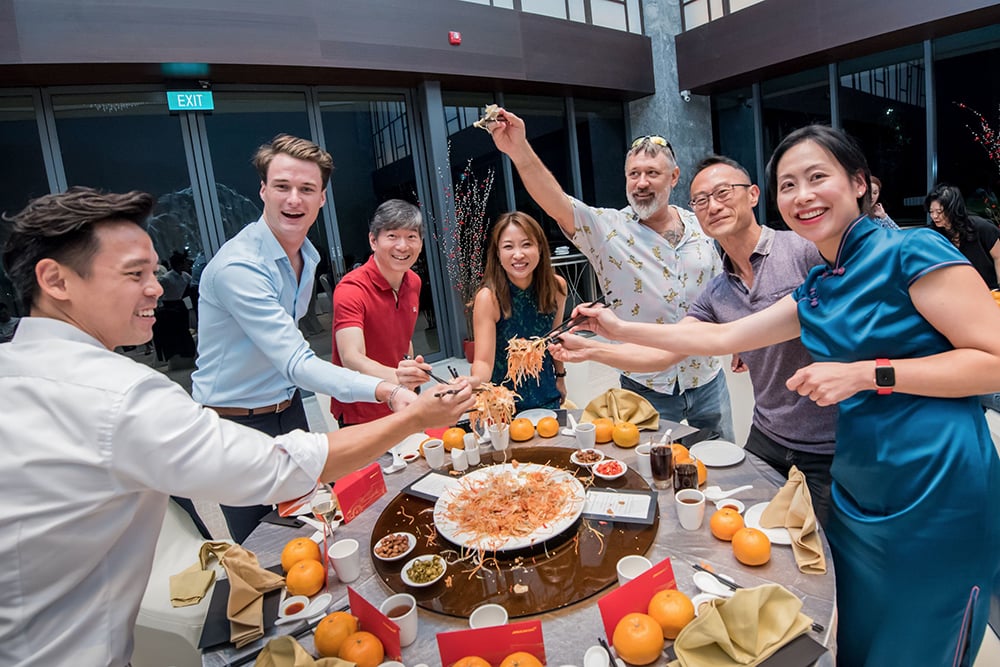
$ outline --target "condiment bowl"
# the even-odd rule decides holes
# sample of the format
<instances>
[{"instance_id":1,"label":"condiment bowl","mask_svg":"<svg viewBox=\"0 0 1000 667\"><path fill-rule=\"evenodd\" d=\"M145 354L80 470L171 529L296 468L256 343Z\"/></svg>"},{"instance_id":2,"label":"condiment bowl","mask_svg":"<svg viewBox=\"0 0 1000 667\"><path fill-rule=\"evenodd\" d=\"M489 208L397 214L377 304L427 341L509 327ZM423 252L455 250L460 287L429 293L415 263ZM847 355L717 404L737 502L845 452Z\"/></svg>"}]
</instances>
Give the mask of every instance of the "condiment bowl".
<instances>
[{"instance_id":1,"label":"condiment bowl","mask_svg":"<svg viewBox=\"0 0 1000 667\"><path fill-rule=\"evenodd\" d=\"M596 449L588 449L575 450L570 457L571 462L582 467L590 467L604 460L605 456L604 453ZM585 453L595 455L598 457L596 461L592 462L585 461L581 459L581 455Z\"/></svg>"},{"instance_id":2,"label":"condiment bowl","mask_svg":"<svg viewBox=\"0 0 1000 667\"><path fill-rule=\"evenodd\" d=\"M416 537L412 534L407 532L400 532L396 533L391 533L385 536L378 541L373 548L373 555L378 559L385 562L391 562L399 560L410 554L416 545L417 541ZM383 542L395 535L406 536L408 547L402 552L393 556L381 556L378 551Z\"/></svg>"},{"instance_id":3,"label":"condiment bowl","mask_svg":"<svg viewBox=\"0 0 1000 667\"><path fill-rule=\"evenodd\" d=\"M613 480L622 477L628 469L625 463L616 459L606 459L594 465L591 468L595 476L605 480Z\"/></svg>"},{"instance_id":4,"label":"condiment bowl","mask_svg":"<svg viewBox=\"0 0 1000 667\"><path fill-rule=\"evenodd\" d=\"M434 554L415 557L407 562L402 568L400 574L401 578L406 585L417 588L427 587L435 583L443 577L447 571L447 563L441 556ZM411 579L408 572L413 566L419 562L430 561L434 560L440 562L441 566L441 572L434 578L427 581L418 582Z\"/></svg>"}]
</instances>

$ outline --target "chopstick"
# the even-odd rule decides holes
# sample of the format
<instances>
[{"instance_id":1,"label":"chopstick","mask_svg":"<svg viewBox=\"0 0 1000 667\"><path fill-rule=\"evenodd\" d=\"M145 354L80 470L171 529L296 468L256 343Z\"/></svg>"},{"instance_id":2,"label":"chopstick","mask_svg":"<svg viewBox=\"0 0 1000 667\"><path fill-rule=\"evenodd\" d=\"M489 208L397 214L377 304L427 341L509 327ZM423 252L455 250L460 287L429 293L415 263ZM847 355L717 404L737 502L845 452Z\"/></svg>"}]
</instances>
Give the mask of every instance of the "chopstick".
<instances>
[{"instance_id":1,"label":"chopstick","mask_svg":"<svg viewBox=\"0 0 1000 667\"><path fill-rule=\"evenodd\" d=\"M548 339L556 337L560 334L565 332L585 320L587 316L578 315L578 316L567 319L539 338ZM590 307L604 303L607 295L603 293L599 298L585 305L585 307Z\"/></svg>"},{"instance_id":2,"label":"chopstick","mask_svg":"<svg viewBox=\"0 0 1000 667\"><path fill-rule=\"evenodd\" d=\"M610 665L617 665L617 660L612 652L610 647L607 642L604 638L599 636L598 639L600 645L604 648L608 655L610 661Z\"/></svg>"},{"instance_id":3,"label":"chopstick","mask_svg":"<svg viewBox=\"0 0 1000 667\"><path fill-rule=\"evenodd\" d=\"M696 570L710 574L712 576L718 581L733 591L743 588L743 586L731 581L708 569L698 564L695 563L690 565ZM813 622L811 627L814 632L825 632L825 627L819 623Z\"/></svg>"}]
</instances>

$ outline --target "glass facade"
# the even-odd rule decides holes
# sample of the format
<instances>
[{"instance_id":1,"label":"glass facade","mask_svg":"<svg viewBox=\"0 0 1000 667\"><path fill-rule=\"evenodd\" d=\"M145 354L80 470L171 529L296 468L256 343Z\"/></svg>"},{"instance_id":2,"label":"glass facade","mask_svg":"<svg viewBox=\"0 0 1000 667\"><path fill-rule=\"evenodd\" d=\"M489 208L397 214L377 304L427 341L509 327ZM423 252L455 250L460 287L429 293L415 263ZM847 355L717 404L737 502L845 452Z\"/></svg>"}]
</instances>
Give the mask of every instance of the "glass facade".
<instances>
[{"instance_id":1,"label":"glass facade","mask_svg":"<svg viewBox=\"0 0 1000 667\"><path fill-rule=\"evenodd\" d=\"M493 94L445 91L439 108L415 109L416 91L334 90L315 87L265 86L252 88L220 85L213 88L215 107L212 112L169 112L164 89L107 87L0 92L0 134L7 156L0 206L13 214L32 198L73 185L86 185L110 191L147 190L158 199L149 230L162 262L179 254L196 285L187 299L192 333L196 332L198 275L216 249L261 214L260 178L250 162L255 149L281 132L309 138L331 151L335 164L324 210L309 234L322 255L312 306L300 325L317 354L328 358L331 350L332 290L344 273L369 258L368 224L376 205L392 197L421 204L427 227L423 252L415 267L425 285L414 343L415 351L432 360L461 353L437 327L461 327L440 313L454 311L459 296L451 289L436 230L446 229L447 213L437 210L426 184L441 182L452 193L467 167L481 182L492 176L492 187L482 200L488 225L504 211L521 207L539 218L556 246L568 244L553 221L545 220L487 133L472 127L485 105L494 102ZM556 97L509 96L502 101L527 119L531 142L568 192L602 204L620 205L626 126L622 103ZM432 174L423 127L413 119L437 113L447 130L448 174ZM164 372L189 389L191 368L180 367L142 347L124 352ZM587 273L569 259L557 270L570 277L580 295L591 295ZM0 270L0 299L17 315L12 288ZM9 223L0 223L0 241L9 235Z\"/></svg>"}]
</instances>

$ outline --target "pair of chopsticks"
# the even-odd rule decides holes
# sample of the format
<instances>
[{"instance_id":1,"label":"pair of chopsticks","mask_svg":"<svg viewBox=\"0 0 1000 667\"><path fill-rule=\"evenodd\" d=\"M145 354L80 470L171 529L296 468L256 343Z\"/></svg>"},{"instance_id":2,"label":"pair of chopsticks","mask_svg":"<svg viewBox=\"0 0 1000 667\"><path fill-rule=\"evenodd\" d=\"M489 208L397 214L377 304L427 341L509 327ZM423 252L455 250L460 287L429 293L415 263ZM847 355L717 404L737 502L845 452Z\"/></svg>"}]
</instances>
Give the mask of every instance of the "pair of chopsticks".
<instances>
[{"instance_id":1,"label":"pair of chopsticks","mask_svg":"<svg viewBox=\"0 0 1000 667\"><path fill-rule=\"evenodd\" d=\"M451 394L456 394L460 391L456 389L452 389L441 392L435 394L435 397L439 398ZM447 368L453 380L459 378L460 376L457 370L449 364ZM450 381L441 380L432 374L430 374L432 378L443 384L450 384Z\"/></svg>"},{"instance_id":2,"label":"pair of chopsticks","mask_svg":"<svg viewBox=\"0 0 1000 667\"><path fill-rule=\"evenodd\" d=\"M731 590L734 591L744 587L739 585L700 565L695 563L690 565L696 570L704 572L710 575ZM812 630L818 632L825 632L825 627L819 623L813 622L812 625Z\"/></svg>"},{"instance_id":3,"label":"pair of chopsticks","mask_svg":"<svg viewBox=\"0 0 1000 667\"><path fill-rule=\"evenodd\" d=\"M556 339L560 334L565 333L575 326L583 322L586 318L586 316L579 315L565 320L547 333L540 337L542 339ZM607 294L603 294L599 298L585 305L585 307L592 307L596 305L605 303Z\"/></svg>"}]
</instances>

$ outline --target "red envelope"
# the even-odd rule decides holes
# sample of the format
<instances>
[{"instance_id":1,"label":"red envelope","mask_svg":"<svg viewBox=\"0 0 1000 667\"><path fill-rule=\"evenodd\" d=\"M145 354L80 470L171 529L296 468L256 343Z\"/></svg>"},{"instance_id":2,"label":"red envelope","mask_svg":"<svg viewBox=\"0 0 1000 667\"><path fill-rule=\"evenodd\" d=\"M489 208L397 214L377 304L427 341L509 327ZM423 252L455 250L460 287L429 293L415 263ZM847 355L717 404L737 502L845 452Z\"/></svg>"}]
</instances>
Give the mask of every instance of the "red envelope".
<instances>
[{"instance_id":1,"label":"red envelope","mask_svg":"<svg viewBox=\"0 0 1000 667\"><path fill-rule=\"evenodd\" d=\"M360 629L374 635L382 642L387 659L401 661L400 631L398 625L381 612L353 589L348 585L348 595L351 614L358 618Z\"/></svg>"},{"instance_id":2,"label":"red envelope","mask_svg":"<svg viewBox=\"0 0 1000 667\"><path fill-rule=\"evenodd\" d=\"M439 633L437 639L439 653L443 667L447 667L464 657L477 656L487 660L492 666L496 667L511 653L522 651L532 654L545 665L546 661L541 621L535 620L490 627Z\"/></svg>"},{"instance_id":3,"label":"red envelope","mask_svg":"<svg viewBox=\"0 0 1000 667\"><path fill-rule=\"evenodd\" d=\"M337 480L334 486L334 491L346 524L355 518L365 509L386 493L386 487L381 467L377 461L364 468L349 474Z\"/></svg>"},{"instance_id":4,"label":"red envelope","mask_svg":"<svg viewBox=\"0 0 1000 667\"><path fill-rule=\"evenodd\" d=\"M636 612L647 613L649 602L656 593L665 589L677 589L676 582L670 559L666 558L659 563L654 564L651 568L631 581L600 598L598 602L607 639L610 645L614 631L618 623L626 614Z\"/></svg>"},{"instance_id":5,"label":"red envelope","mask_svg":"<svg viewBox=\"0 0 1000 667\"><path fill-rule=\"evenodd\" d=\"M431 438L442 439L444 432L450 427L444 427L442 428L437 428L427 429L423 432Z\"/></svg>"}]
</instances>

